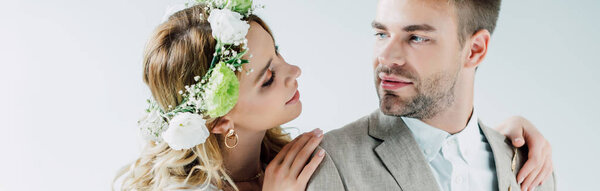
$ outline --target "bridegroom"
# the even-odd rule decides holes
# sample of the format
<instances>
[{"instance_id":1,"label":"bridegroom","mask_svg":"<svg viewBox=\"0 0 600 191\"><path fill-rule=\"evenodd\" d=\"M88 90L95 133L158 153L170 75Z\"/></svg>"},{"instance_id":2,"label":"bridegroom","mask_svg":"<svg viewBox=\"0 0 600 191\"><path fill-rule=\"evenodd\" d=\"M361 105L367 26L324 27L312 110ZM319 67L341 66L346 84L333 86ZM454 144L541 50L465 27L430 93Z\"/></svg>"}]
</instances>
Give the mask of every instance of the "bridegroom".
<instances>
[{"instance_id":1,"label":"bridegroom","mask_svg":"<svg viewBox=\"0 0 600 191\"><path fill-rule=\"evenodd\" d=\"M453 191L474 190L478 191L497 190L521 190L515 175L526 160L526 151L515 150L504 136L478 122L476 110L473 105L473 92L476 69L486 56L491 34L494 30L500 7L500 0L379 0L376 18L372 25L377 32L374 54L375 81L380 101L380 109L342 128L327 133L320 146L328 153L309 183L307 190L438 190ZM538 190L555 190L554 174L535 189Z\"/></svg>"}]
</instances>

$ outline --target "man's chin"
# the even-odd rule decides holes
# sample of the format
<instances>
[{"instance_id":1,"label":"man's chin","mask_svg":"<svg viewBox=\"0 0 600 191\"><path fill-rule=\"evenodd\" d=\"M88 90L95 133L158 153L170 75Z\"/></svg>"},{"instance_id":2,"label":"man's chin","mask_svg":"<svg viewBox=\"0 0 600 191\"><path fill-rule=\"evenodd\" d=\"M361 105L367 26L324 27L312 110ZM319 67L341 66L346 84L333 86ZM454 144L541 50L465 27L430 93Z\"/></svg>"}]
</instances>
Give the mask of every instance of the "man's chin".
<instances>
[{"instance_id":1,"label":"man's chin","mask_svg":"<svg viewBox=\"0 0 600 191\"><path fill-rule=\"evenodd\" d=\"M384 95L380 97L380 109L385 115L396 116L402 116L406 115L406 100L396 95L390 94L384 94Z\"/></svg>"}]
</instances>

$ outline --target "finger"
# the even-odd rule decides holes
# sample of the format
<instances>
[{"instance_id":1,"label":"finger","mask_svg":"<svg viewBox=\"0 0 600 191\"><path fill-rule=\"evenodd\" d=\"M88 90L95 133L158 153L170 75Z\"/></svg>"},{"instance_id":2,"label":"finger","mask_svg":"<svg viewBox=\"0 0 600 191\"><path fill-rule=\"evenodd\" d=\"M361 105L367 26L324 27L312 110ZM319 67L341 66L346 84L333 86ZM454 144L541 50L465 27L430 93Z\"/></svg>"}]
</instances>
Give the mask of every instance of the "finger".
<instances>
[{"instance_id":1,"label":"finger","mask_svg":"<svg viewBox=\"0 0 600 191\"><path fill-rule=\"evenodd\" d=\"M525 128L521 121L522 120L513 120L510 122L506 122L508 123L503 124L504 133L511 141L513 146L518 147L522 147L525 143L524 135L523 135Z\"/></svg>"},{"instance_id":2,"label":"finger","mask_svg":"<svg viewBox=\"0 0 600 191\"><path fill-rule=\"evenodd\" d=\"M521 147L525 145L525 142L523 137L509 137L511 140L513 146L516 147Z\"/></svg>"},{"instance_id":3,"label":"finger","mask_svg":"<svg viewBox=\"0 0 600 191\"><path fill-rule=\"evenodd\" d=\"M303 133L290 142L285 145L271 162L271 163L276 162L276 164L280 164L283 160L292 145L296 144L295 143L298 139L308 133Z\"/></svg>"},{"instance_id":4,"label":"finger","mask_svg":"<svg viewBox=\"0 0 600 191\"><path fill-rule=\"evenodd\" d=\"M324 158L326 152L322 149L320 149L317 153L311 160L302 170L302 171L298 177L299 184L304 185L306 185L317 168Z\"/></svg>"},{"instance_id":5,"label":"finger","mask_svg":"<svg viewBox=\"0 0 600 191\"><path fill-rule=\"evenodd\" d=\"M543 136L532 123L525 119L521 120L523 124L522 137L524 141L524 144L530 145L528 146L531 147L534 145L539 145L543 146L547 141L546 140Z\"/></svg>"},{"instance_id":6,"label":"finger","mask_svg":"<svg viewBox=\"0 0 600 191\"><path fill-rule=\"evenodd\" d=\"M549 166L545 169L548 170L548 174L545 175L540 184L543 184L545 180L547 180L551 176L554 169L552 158L552 150L549 144L548 145L547 149L550 150L548 153L546 160Z\"/></svg>"},{"instance_id":7,"label":"finger","mask_svg":"<svg viewBox=\"0 0 600 191\"><path fill-rule=\"evenodd\" d=\"M310 139L312 137L316 135L316 133L320 132L320 130L319 129L315 129L310 133L308 133L298 138L297 142L296 142L292 145L291 146L284 159L282 163L282 165L286 166L289 168L296 157L298 153Z\"/></svg>"},{"instance_id":8,"label":"finger","mask_svg":"<svg viewBox=\"0 0 600 191\"><path fill-rule=\"evenodd\" d=\"M540 172L540 170L543 168L540 166L538 167L537 167L526 177L521 186L522 190L529 190L529 187L530 189L535 178Z\"/></svg>"},{"instance_id":9,"label":"finger","mask_svg":"<svg viewBox=\"0 0 600 191\"><path fill-rule=\"evenodd\" d=\"M552 166L551 161L547 160L541 171L537 176L532 183L531 187L531 191L532 190L536 189L534 188L541 185L544 179L545 180L546 180L552 171L551 166Z\"/></svg>"},{"instance_id":10,"label":"finger","mask_svg":"<svg viewBox=\"0 0 600 191\"><path fill-rule=\"evenodd\" d=\"M517 178L519 184L523 184L524 181L526 177L527 177L539 166L544 165L539 162L544 160L539 160L535 158L529 158L527 161L519 171Z\"/></svg>"},{"instance_id":11,"label":"finger","mask_svg":"<svg viewBox=\"0 0 600 191\"><path fill-rule=\"evenodd\" d=\"M296 177L298 176L298 175L307 163L307 162L321 141L323 137L321 133L311 138L307 144L301 149L295 158L290 168L291 173Z\"/></svg>"},{"instance_id":12,"label":"finger","mask_svg":"<svg viewBox=\"0 0 600 191\"><path fill-rule=\"evenodd\" d=\"M543 184L544 180L546 180L549 178L553 171L552 152L552 150L550 145L547 141L544 148L545 157L545 161L543 169L542 170L547 174L542 173L542 176L539 184L536 185L540 185Z\"/></svg>"},{"instance_id":13,"label":"finger","mask_svg":"<svg viewBox=\"0 0 600 191\"><path fill-rule=\"evenodd\" d=\"M539 168L542 166L545 161L547 154L546 156L543 152L544 147L534 141L530 141L530 144L528 144L529 153L528 154L528 158L527 160L519 172L517 176L518 183L520 184L524 182L525 178L529 176L533 171L534 169Z\"/></svg>"}]
</instances>

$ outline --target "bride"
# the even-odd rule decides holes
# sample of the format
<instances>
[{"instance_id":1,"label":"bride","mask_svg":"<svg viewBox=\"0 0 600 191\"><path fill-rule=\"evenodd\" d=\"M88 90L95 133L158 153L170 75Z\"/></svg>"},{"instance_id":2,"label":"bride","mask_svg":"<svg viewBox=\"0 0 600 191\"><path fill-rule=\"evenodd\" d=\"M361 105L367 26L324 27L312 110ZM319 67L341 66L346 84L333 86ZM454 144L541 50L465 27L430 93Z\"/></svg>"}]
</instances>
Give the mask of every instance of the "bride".
<instances>
[{"instance_id":1,"label":"bride","mask_svg":"<svg viewBox=\"0 0 600 191\"><path fill-rule=\"evenodd\" d=\"M323 132L318 129L302 134L293 140L280 126L298 117L302 109L296 80L302 72L298 66L288 64L276 48L270 29L260 18L252 14L252 0L231 0L224 4L219 1L206 1L176 12L156 28L146 47L143 62L143 80L151 90L153 99L149 101L148 115L139 121L140 129L148 140L145 147L137 160L123 169L118 177L122 183L120 190L304 190L308 181L324 156L324 151L315 151L323 136ZM526 140L536 146L548 143L527 120L517 117L508 119L501 128L509 129L503 132L512 139L515 146L522 146ZM548 148L530 147L531 156L541 158L550 152ZM520 172L528 175L534 179L537 174L532 172ZM529 164L541 168L543 161L538 160L540 164Z\"/></svg>"}]
</instances>

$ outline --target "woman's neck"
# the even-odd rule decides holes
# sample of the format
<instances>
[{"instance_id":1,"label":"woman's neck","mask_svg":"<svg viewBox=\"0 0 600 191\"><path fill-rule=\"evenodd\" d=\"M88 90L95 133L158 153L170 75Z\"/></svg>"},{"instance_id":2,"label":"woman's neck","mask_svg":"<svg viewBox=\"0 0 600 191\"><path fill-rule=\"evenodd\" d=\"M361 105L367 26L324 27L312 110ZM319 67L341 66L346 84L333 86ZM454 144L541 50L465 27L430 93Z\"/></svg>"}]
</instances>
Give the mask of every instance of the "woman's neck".
<instances>
[{"instance_id":1,"label":"woman's neck","mask_svg":"<svg viewBox=\"0 0 600 191\"><path fill-rule=\"evenodd\" d=\"M254 177L261 171L261 163L260 159L262 142L265 135L266 131L245 131L241 128L237 128L236 131L238 135L238 142L237 146L233 148L229 148L225 147L224 143L221 143L224 149L223 153L224 161L224 166L229 172L230 177L234 180L242 180Z\"/></svg>"}]
</instances>

